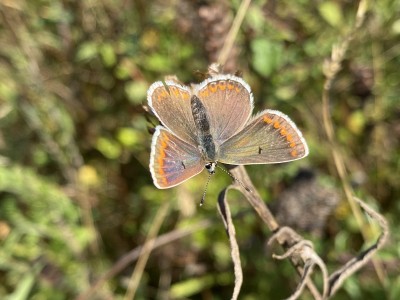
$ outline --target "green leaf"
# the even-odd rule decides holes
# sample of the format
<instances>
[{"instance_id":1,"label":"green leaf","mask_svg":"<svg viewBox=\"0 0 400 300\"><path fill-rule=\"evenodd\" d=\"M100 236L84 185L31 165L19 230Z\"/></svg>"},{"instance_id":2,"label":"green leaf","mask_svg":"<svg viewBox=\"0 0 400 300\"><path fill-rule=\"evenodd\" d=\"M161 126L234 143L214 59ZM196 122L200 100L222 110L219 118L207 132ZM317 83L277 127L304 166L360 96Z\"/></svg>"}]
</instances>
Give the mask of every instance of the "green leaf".
<instances>
[{"instance_id":1,"label":"green leaf","mask_svg":"<svg viewBox=\"0 0 400 300\"><path fill-rule=\"evenodd\" d=\"M246 14L246 21L252 28L254 30L257 32L262 32L265 26L265 17L263 14L262 10L255 6L250 6L247 13Z\"/></svg>"},{"instance_id":2,"label":"green leaf","mask_svg":"<svg viewBox=\"0 0 400 300\"><path fill-rule=\"evenodd\" d=\"M20 281L17 286L15 291L10 295L7 298L7 300L22 300L29 299L29 295L31 291L35 281L35 277L34 274L30 273L26 273L22 279Z\"/></svg>"},{"instance_id":3,"label":"green leaf","mask_svg":"<svg viewBox=\"0 0 400 300\"><path fill-rule=\"evenodd\" d=\"M145 100L146 98L147 90L149 86L148 82L142 81L130 81L132 82L128 82L125 86L125 91L130 101L135 104L139 104Z\"/></svg>"},{"instance_id":4,"label":"green leaf","mask_svg":"<svg viewBox=\"0 0 400 300\"><path fill-rule=\"evenodd\" d=\"M205 288L212 286L215 282L214 276L210 275L209 275L201 277L190 279L174 284L171 288L170 292L170 296L172 299L189 297L201 291Z\"/></svg>"},{"instance_id":5,"label":"green leaf","mask_svg":"<svg viewBox=\"0 0 400 300\"><path fill-rule=\"evenodd\" d=\"M340 27L343 23L343 16L341 8L338 3L329 1L325 2L322 2L319 6L319 10L320 14L324 19L327 23L334 27Z\"/></svg>"},{"instance_id":6,"label":"green leaf","mask_svg":"<svg viewBox=\"0 0 400 300\"><path fill-rule=\"evenodd\" d=\"M121 153L121 149L120 145L116 142L110 139L104 137L100 137L97 141L96 146L97 149L106 157L110 159L115 159L119 157Z\"/></svg>"},{"instance_id":7,"label":"green leaf","mask_svg":"<svg viewBox=\"0 0 400 300\"><path fill-rule=\"evenodd\" d=\"M350 115L347 121L347 126L351 132L358 135L362 134L366 123L366 119L365 115L361 110L357 110Z\"/></svg>"},{"instance_id":8,"label":"green leaf","mask_svg":"<svg viewBox=\"0 0 400 300\"><path fill-rule=\"evenodd\" d=\"M251 47L254 54L253 57L253 67L261 74L266 77L268 77L283 64L283 47L280 43L274 42L264 39L257 39L252 42Z\"/></svg>"},{"instance_id":9,"label":"green leaf","mask_svg":"<svg viewBox=\"0 0 400 300\"><path fill-rule=\"evenodd\" d=\"M400 20L395 20L397 21L394 21L392 25L392 29L393 33L398 35L399 33L400 35Z\"/></svg>"},{"instance_id":10,"label":"green leaf","mask_svg":"<svg viewBox=\"0 0 400 300\"><path fill-rule=\"evenodd\" d=\"M144 64L148 70L149 70L156 72L163 73L170 72L172 68L173 70L175 67L174 62L175 61L167 57L169 56L159 54L155 53L157 54L150 54L144 58Z\"/></svg>"},{"instance_id":11,"label":"green leaf","mask_svg":"<svg viewBox=\"0 0 400 300\"><path fill-rule=\"evenodd\" d=\"M389 299L400 299L400 277L398 277L393 283L389 292Z\"/></svg>"},{"instance_id":12,"label":"green leaf","mask_svg":"<svg viewBox=\"0 0 400 300\"><path fill-rule=\"evenodd\" d=\"M140 139L138 131L132 128L128 128L127 127L123 128L120 128L117 134L117 138L120 143L127 147L129 147L139 143Z\"/></svg>"},{"instance_id":13,"label":"green leaf","mask_svg":"<svg viewBox=\"0 0 400 300\"><path fill-rule=\"evenodd\" d=\"M114 65L115 65L117 58L116 60L116 55L113 47L111 44L105 43L107 44L103 44L100 48L100 54L105 65L105 66L110 67Z\"/></svg>"},{"instance_id":14,"label":"green leaf","mask_svg":"<svg viewBox=\"0 0 400 300\"><path fill-rule=\"evenodd\" d=\"M76 56L77 61L87 61L92 59L97 56L98 52L98 44L92 41L88 41L90 42L86 42L81 45L78 50Z\"/></svg>"}]
</instances>

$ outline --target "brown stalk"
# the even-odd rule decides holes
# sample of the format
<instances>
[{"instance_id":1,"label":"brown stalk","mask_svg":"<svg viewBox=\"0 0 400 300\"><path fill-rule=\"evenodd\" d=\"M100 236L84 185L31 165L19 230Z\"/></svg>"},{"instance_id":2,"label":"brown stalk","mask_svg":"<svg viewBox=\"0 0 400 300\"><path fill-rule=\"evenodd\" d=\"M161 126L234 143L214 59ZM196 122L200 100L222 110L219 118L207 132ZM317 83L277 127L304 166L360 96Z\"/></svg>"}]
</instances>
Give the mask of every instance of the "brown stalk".
<instances>
[{"instance_id":1,"label":"brown stalk","mask_svg":"<svg viewBox=\"0 0 400 300\"><path fill-rule=\"evenodd\" d=\"M239 190L245 197L250 204L256 211L259 216L262 220L274 234L276 232L281 228L275 218L258 193L251 180L243 166L237 166L230 170L231 174L247 188L251 191L248 191L241 185L236 182L233 184L235 188ZM286 250L293 247L298 241L294 235L287 235L284 239L280 237L277 238L278 243ZM322 299L322 297L318 290L312 281L308 277L306 283L306 284L315 299ZM304 272L303 267L300 266L296 260L295 261L292 256L290 260L293 266L301 277Z\"/></svg>"},{"instance_id":2,"label":"brown stalk","mask_svg":"<svg viewBox=\"0 0 400 300\"><path fill-rule=\"evenodd\" d=\"M350 44L354 39L358 31L364 23L367 10L368 10L368 4L367 0L361 0L359 4L356 16L355 24L348 34L344 37L342 41L332 47L332 51L331 58L325 61L324 67L324 71L326 78L324 85L322 97L322 108L323 122L325 130L332 153L333 160L348 202L359 227L364 240L368 240L368 229L369 225L365 222L362 216L361 210L353 198L355 194L348 180L348 175L346 165L340 149L336 141L329 106L330 108L330 91L334 81L338 73L341 69L343 60L344 59ZM379 280L383 286L385 281L383 269L381 263L375 259L371 259Z\"/></svg>"}]
</instances>

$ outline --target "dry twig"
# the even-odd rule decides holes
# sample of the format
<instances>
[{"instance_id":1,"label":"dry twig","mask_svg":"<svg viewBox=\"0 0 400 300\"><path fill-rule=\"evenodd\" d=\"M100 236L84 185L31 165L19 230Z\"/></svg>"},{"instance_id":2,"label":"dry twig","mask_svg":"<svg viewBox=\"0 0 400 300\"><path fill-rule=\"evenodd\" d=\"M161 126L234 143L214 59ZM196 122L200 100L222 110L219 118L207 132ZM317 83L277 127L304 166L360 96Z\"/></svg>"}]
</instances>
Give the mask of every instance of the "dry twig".
<instances>
[{"instance_id":1,"label":"dry twig","mask_svg":"<svg viewBox=\"0 0 400 300\"><path fill-rule=\"evenodd\" d=\"M218 200L218 209L221 216L223 220L225 228L229 238L231 249L231 254L234 265L235 283L233 294L231 299L236 300L238 297L243 280L243 274L241 266L240 255L238 244L236 238L236 234L231 214L227 200L227 192L233 186L229 186L222 191L219 195Z\"/></svg>"},{"instance_id":2,"label":"dry twig","mask_svg":"<svg viewBox=\"0 0 400 300\"><path fill-rule=\"evenodd\" d=\"M382 232L376 242L376 243L360 253L332 274L329 278L329 286L328 297L332 296L341 286L346 278L352 275L372 259L372 257L378 250L382 248L387 241L389 236L389 227L388 223L384 217L375 211L369 206L359 198L354 197L354 199L369 216L378 223L380 227Z\"/></svg>"},{"instance_id":3,"label":"dry twig","mask_svg":"<svg viewBox=\"0 0 400 300\"><path fill-rule=\"evenodd\" d=\"M129 300L134 298L137 289L144 270L146 264L154 245L154 239L158 233L161 226L169 210L170 206L170 202L165 202L159 209L153 221L143 248L141 250L140 256L138 261L133 272L130 280L128 286L124 299Z\"/></svg>"},{"instance_id":4,"label":"dry twig","mask_svg":"<svg viewBox=\"0 0 400 300\"><path fill-rule=\"evenodd\" d=\"M361 211L354 198L354 191L348 180L348 175L345 161L342 155L341 150L337 144L334 132L334 127L331 119L330 110L330 91L338 73L342 69L342 64L348 49L356 34L363 24L365 20L366 13L368 9L368 0L361 0L358 7L355 23L353 27L350 31L342 40L332 47L331 58L326 60L323 67L324 73L326 77L322 97L322 112L325 131L327 135L335 166L339 176L348 202L365 241L368 237L367 231L367 226L362 217ZM383 286L385 281L381 264L377 261L372 259L378 278Z\"/></svg>"},{"instance_id":5,"label":"dry twig","mask_svg":"<svg viewBox=\"0 0 400 300\"><path fill-rule=\"evenodd\" d=\"M385 218L359 199L355 197L355 200L368 215L380 225L382 232L376 243L360 253L328 277L328 272L324 262L313 249L312 242L305 240L292 229L287 227L277 228L270 240L269 244L276 241L287 250L283 255L273 255L274 258L281 259L290 258L291 261L301 275L301 280L295 292L291 295L289 299L297 299L301 294L306 284L316 299L329 299L340 288L345 280L352 275L369 261L376 252L383 247L389 236L389 227ZM244 194L248 200L267 224L273 224L278 226L272 215L269 217L269 211L265 204L258 202L256 192L248 192L241 186L236 183L232 185ZM323 295L321 296L313 284L310 278L314 265L318 265L321 270L323 278ZM237 167L231 170L234 176L253 191L255 190L243 167ZM227 206L226 196L227 188L224 192L224 205ZM302 262L304 267L300 267L300 262Z\"/></svg>"},{"instance_id":6,"label":"dry twig","mask_svg":"<svg viewBox=\"0 0 400 300\"><path fill-rule=\"evenodd\" d=\"M279 225L270 211L261 198L251 181L244 167L242 165L229 170L237 180L228 188L233 187L238 190L244 195L251 205L256 211L260 217L266 224L271 231L272 232L278 232L280 229ZM280 235L276 236L276 239L281 246L285 249L289 249L296 245L300 240L304 240L298 235L289 234L287 235ZM305 276L304 282L312 294L315 299L322 299L322 297L309 276ZM304 275L303 268L299 264L298 258L291 256L290 260L300 276ZM239 180L243 184L238 184Z\"/></svg>"}]
</instances>

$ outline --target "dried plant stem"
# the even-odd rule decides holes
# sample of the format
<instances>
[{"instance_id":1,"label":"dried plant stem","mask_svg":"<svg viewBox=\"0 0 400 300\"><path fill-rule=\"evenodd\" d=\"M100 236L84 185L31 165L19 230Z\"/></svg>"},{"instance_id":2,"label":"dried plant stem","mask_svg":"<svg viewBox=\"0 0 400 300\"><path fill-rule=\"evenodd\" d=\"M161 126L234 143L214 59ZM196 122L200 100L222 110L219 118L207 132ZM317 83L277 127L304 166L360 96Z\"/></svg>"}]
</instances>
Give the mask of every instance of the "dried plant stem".
<instances>
[{"instance_id":1,"label":"dried plant stem","mask_svg":"<svg viewBox=\"0 0 400 300\"><path fill-rule=\"evenodd\" d=\"M279 230L280 226L258 193L247 173L243 166L237 166L230 170L233 176L240 180L250 191L248 191L242 186L240 184L234 183L234 187L239 190L244 195L251 205L256 211L260 217L267 225L270 230L274 233ZM294 239L293 240L291 235L289 238L283 239L278 237L277 240L278 242L285 250L294 246L298 241ZM316 300L322 299L321 295L311 279L307 278L306 284L309 290L313 296ZM298 265L296 261L291 258L290 260L299 275L302 276L303 272L303 268Z\"/></svg>"},{"instance_id":2,"label":"dried plant stem","mask_svg":"<svg viewBox=\"0 0 400 300\"><path fill-rule=\"evenodd\" d=\"M153 221L143 248L142 248L140 256L130 279L127 291L124 298L126 300L134 299L136 291L143 273L146 264L154 245L154 238L158 233L161 226L169 210L171 202L167 201L160 207Z\"/></svg>"},{"instance_id":3,"label":"dried plant stem","mask_svg":"<svg viewBox=\"0 0 400 300\"><path fill-rule=\"evenodd\" d=\"M347 199L362 234L366 241L368 238L366 224L362 216L361 209L356 203L353 198L354 192L348 180L348 176L344 160L335 139L334 129L331 118L330 111L330 92L333 82L341 68L343 60L350 44L354 38L358 30L364 22L366 13L368 8L368 4L367 0L361 0L357 12L355 24L350 32L344 38L341 42L333 46L332 51L331 58L324 63L324 72L326 77L322 97L322 109L324 126L331 148L333 159ZM383 269L380 263L373 259L372 261L381 284L384 285L384 274Z\"/></svg>"},{"instance_id":4,"label":"dried plant stem","mask_svg":"<svg viewBox=\"0 0 400 300\"><path fill-rule=\"evenodd\" d=\"M227 198L227 193L230 188L232 188L232 185L230 185L221 192L218 198L218 210L221 216L229 238L231 250L231 254L234 265L235 283L233 294L230 300L236 300L238 298L243 281L243 273L241 265L240 254L238 244L236 238L236 234Z\"/></svg>"},{"instance_id":5,"label":"dried plant stem","mask_svg":"<svg viewBox=\"0 0 400 300\"><path fill-rule=\"evenodd\" d=\"M238 32L243 21L245 15L250 4L251 0L243 0L239 8L232 25L228 33L223 46L221 50L218 59L218 63L223 66L226 62L235 40Z\"/></svg>"},{"instance_id":6,"label":"dried plant stem","mask_svg":"<svg viewBox=\"0 0 400 300\"><path fill-rule=\"evenodd\" d=\"M354 201L375 221L380 225L381 233L376 242L365 250L361 252L356 256L340 268L331 274L329 278L329 286L328 297L332 296L342 285L345 280L365 265L368 261L372 261L372 257L378 250L382 248L387 241L389 236L389 227L388 223L384 217L375 211L360 199L354 197Z\"/></svg>"},{"instance_id":7,"label":"dried plant stem","mask_svg":"<svg viewBox=\"0 0 400 300\"><path fill-rule=\"evenodd\" d=\"M327 268L324 262L313 249L312 242L305 240L292 229L288 227L279 227L276 221L269 211L267 207L256 192L249 192L241 185L234 183L223 191L223 195L224 199L223 206L227 206L226 193L228 189L233 187L241 191L256 210L264 221L269 226L278 226L268 242L269 246L273 241L277 241L286 251L283 255L273 255L274 258L281 259L289 258L292 263L301 276L301 280L295 292L287 299L297 299L302 293L304 286L308 287L315 299L327 299L333 296L336 291L342 286L344 281L371 260L374 254L381 249L388 239L389 233L389 227L386 219L358 198L354 198L355 203L361 207L371 218L379 224L381 230L381 234L375 243L371 246L357 255L329 276ZM322 297L314 285L310 277L314 265L318 265L321 270L323 279L323 294ZM254 191L254 187L249 179L243 166L232 168L231 173L247 187ZM221 214L224 219L229 218L229 213ZM230 225L224 220L225 226L228 230ZM304 267L298 266L301 261L304 263ZM233 259L237 259L232 255Z\"/></svg>"},{"instance_id":8,"label":"dried plant stem","mask_svg":"<svg viewBox=\"0 0 400 300\"><path fill-rule=\"evenodd\" d=\"M230 173L242 182L244 186L246 186L251 192L248 191L240 185L236 184L238 188L245 196L252 206L257 212L260 217L267 225L271 232L274 232L279 229L279 225L271 212L262 200L260 195L258 194L257 190L254 186L244 167L243 166L239 166L230 170Z\"/></svg>"}]
</instances>

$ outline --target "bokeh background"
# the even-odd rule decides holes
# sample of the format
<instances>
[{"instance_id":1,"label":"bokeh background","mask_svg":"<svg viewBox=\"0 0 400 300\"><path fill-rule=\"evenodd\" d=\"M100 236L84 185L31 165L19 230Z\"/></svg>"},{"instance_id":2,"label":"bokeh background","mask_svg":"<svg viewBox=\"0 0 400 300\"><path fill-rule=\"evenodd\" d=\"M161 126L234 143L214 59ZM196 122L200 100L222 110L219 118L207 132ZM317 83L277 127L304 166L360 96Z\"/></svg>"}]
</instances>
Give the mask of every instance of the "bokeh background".
<instances>
[{"instance_id":1,"label":"bokeh background","mask_svg":"<svg viewBox=\"0 0 400 300\"><path fill-rule=\"evenodd\" d=\"M204 207L198 208L207 176L206 172L172 190L157 190L153 185L148 167L152 128L159 123L143 109L149 84L168 75L175 75L185 83L201 81L210 63L216 60L241 1L112 0L0 0L0 299L73 299L83 294L127 253L144 243L159 208L169 202L169 209L162 222L158 236L196 227L191 234L165 244L152 252L141 277L135 299L227 299L231 296L234 279L228 239L216 209L216 196L232 180L220 171L211 179ZM323 63L331 56L332 47L353 27L358 1L335 0L253 1L248 9L225 67L226 72L240 72L253 89L256 111L267 108L279 110L290 116L303 132L310 148L310 155L305 159L288 164L251 166L247 169L264 200L271 206L279 220L313 241L318 252L332 271L378 237L379 230L368 226L371 239L365 242L344 196L322 122ZM392 230L390 242L375 256L385 276L379 280L375 269L371 263L346 281L334 299L400 299L399 227L400 203L400 84L400 1L395 0L370 1L365 21L357 32L331 90L331 112L337 140L355 193L387 217ZM270 232L239 193L230 196L244 272L244 280L240 299L281 299L290 295L299 280L292 266L286 261L274 261L271 257L272 249L265 246ZM123 299L135 265L133 261L111 276L85 299ZM205 219L207 228L198 227ZM304 299L311 299L310 294L305 291Z\"/></svg>"}]
</instances>

